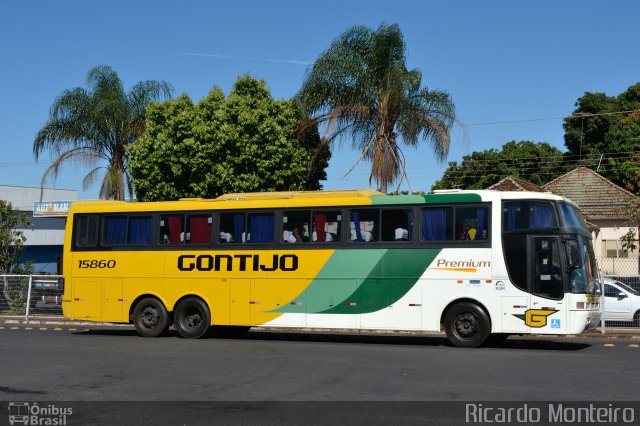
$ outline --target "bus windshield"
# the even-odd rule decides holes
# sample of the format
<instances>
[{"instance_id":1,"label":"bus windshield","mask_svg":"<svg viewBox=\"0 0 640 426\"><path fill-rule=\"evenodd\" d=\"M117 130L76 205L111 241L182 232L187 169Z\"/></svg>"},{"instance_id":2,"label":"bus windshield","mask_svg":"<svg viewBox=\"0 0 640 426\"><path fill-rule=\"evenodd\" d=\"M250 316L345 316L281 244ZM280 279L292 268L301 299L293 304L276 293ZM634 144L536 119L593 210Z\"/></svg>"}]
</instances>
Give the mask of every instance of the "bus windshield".
<instances>
[{"instance_id":1,"label":"bus windshield","mask_svg":"<svg viewBox=\"0 0 640 426\"><path fill-rule=\"evenodd\" d=\"M596 286L596 279L597 269L595 263L591 241L578 236L578 239L569 239L567 242L567 256L570 279L571 289L571 293L593 293Z\"/></svg>"},{"instance_id":2,"label":"bus windshield","mask_svg":"<svg viewBox=\"0 0 640 426\"><path fill-rule=\"evenodd\" d=\"M560 211L564 227L571 227L583 229L588 232L588 228L586 222L583 217L580 211L575 207L565 203L560 203Z\"/></svg>"}]
</instances>

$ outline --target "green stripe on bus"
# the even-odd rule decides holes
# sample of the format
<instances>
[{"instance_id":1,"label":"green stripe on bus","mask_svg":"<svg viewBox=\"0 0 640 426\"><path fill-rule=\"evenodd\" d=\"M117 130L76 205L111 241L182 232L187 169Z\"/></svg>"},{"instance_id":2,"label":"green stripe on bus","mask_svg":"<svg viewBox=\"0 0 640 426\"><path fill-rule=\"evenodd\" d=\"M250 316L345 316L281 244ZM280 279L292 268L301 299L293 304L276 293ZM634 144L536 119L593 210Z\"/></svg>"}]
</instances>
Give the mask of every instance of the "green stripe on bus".
<instances>
[{"instance_id":1,"label":"green stripe on bus","mask_svg":"<svg viewBox=\"0 0 640 426\"><path fill-rule=\"evenodd\" d=\"M271 312L292 313L312 313L351 314L375 312L396 302L410 290L442 249L360 249L336 251L310 285L289 304Z\"/></svg>"},{"instance_id":2,"label":"green stripe on bus","mask_svg":"<svg viewBox=\"0 0 640 426\"><path fill-rule=\"evenodd\" d=\"M430 204L465 203L476 203L482 201L481 196L477 194L470 194L448 193L446 194L436 194L414 195L386 196L373 196L369 197L373 205L420 204Z\"/></svg>"},{"instance_id":3,"label":"green stripe on bus","mask_svg":"<svg viewBox=\"0 0 640 426\"><path fill-rule=\"evenodd\" d=\"M442 249L389 249L381 259L381 265L382 277L373 271L357 288L350 296L341 303L318 313L339 314L371 313L385 308L395 303L407 293L416 283L441 250Z\"/></svg>"},{"instance_id":4,"label":"green stripe on bus","mask_svg":"<svg viewBox=\"0 0 640 426\"><path fill-rule=\"evenodd\" d=\"M353 250L336 250L319 272L311 284L298 296L288 304L271 312L302 313L315 313L323 311L344 301L356 290L357 285L362 279L371 275L381 276L380 261L388 249L380 249L362 250L357 249Z\"/></svg>"}]
</instances>

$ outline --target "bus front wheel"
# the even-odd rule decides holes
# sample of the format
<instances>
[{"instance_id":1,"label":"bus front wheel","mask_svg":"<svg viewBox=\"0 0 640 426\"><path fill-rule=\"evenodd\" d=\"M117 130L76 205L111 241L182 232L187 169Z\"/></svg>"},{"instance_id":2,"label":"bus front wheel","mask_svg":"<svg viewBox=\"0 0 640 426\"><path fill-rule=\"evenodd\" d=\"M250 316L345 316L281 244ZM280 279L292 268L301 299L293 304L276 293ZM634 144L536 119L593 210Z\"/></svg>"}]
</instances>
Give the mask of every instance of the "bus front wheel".
<instances>
[{"instance_id":1,"label":"bus front wheel","mask_svg":"<svg viewBox=\"0 0 640 426\"><path fill-rule=\"evenodd\" d=\"M152 298L145 298L136 305L133 316L133 320L135 328L139 335L146 337L156 337L166 332L170 324L168 312L164 306L159 300Z\"/></svg>"},{"instance_id":2,"label":"bus front wheel","mask_svg":"<svg viewBox=\"0 0 640 426\"><path fill-rule=\"evenodd\" d=\"M454 305L449 310L445 316L444 325L447 337L452 344L458 347L472 348L481 346L486 343L491 331L491 325L489 317L485 310L473 303L465 302Z\"/></svg>"},{"instance_id":3,"label":"bus front wheel","mask_svg":"<svg viewBox=\"0 0 640 426\"><path fill-rule=\"evenodd\" d=\"M190 297L183 300L178 304L174 312L174 324L179 335L185 338L199 338L204 336L210 328L211 318L209 309L205 302L198 298L194 297Z\"/></svg>"}]
</instances>

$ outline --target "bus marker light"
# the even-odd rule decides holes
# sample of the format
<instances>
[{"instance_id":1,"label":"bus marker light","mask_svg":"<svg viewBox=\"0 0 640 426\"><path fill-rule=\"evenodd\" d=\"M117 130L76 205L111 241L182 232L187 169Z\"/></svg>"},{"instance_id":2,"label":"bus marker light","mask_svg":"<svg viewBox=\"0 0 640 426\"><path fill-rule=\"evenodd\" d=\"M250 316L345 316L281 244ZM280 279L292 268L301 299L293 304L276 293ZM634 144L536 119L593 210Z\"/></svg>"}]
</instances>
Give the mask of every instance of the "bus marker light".
<instances>
[{"instance_id":1,"label":"bus marker light","mask_svg":"<svg viewBox=\"0 0 640 426\"><path fill-rule=\"evenodd\" d=\"M248 303L256 305L261 303L258 301L251 301Z\"/></svg>"},{"instance_id":2,"label":"bus marker light","mask_svg":"<svg viewBox=\"0 0 640 426\"><path fill-rule=\"evenodd\" d=\"M301 303L303 302L298 302L295 301L290 303L292 305L298 306L303 304Z\"/></svg>"},{"instance_id":3,"label":"bus marker light","mask_svg":"<svg viewBox=\"0 0 640 426\"><path fill-rule=\"evenodd\" d=\"M356 303L354 302L345 302L344 305L345 306L351 307L352 306L356 306Z\"/></svg>"},{"instance_id":4,"label":"bus marker light","mask_svg":"<svg viewBox=\"0 0 640 426\"><path fill-rule=\"evenodd\" d=\"M410 307L419 307L423 305L420 304L409 304Z\"/></svg>"},{"instance_id":5,"label":"bus marker light","mask_svg":"<svg viewBox=\"0 0 640 426\"><path fill-rule=\"evenodd\" d=\"M492 283L492 280L487 280L484 282L488 283Z\"/></svg>"},{"instance_id":6,"label":"bus marker light","mask_svg":"<svg viewBox=\"0 0 640 426\"><path fill-rule=\"evenodd\" d=\"M463 282L463 280L457 280L458 285L459 284L462 284Z\"/></svg>"},{"instance_id":7,"label":"bus marker light","mask_svg":"<svg viewBox=\"0 0 640 426\"><path fill-rule=\"evenodd\" d=\"M583 302L577 302L576 308L579 309L585 309L585 303Z\"/></svg>"}]
</instances>

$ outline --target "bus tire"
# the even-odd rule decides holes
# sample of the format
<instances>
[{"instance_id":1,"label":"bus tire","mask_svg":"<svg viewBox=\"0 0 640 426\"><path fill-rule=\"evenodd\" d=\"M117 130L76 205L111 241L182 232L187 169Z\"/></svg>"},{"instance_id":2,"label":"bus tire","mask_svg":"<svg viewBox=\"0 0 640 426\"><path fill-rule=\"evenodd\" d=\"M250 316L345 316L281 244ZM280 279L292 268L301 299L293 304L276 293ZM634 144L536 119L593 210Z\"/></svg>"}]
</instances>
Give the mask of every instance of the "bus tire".
<instances>
[{"instance_id":1,"label":"bus tire","mask_svg":"<svg viewBox=\"0 0 640 426\"><path fill-rule=\"evenodd\" d=\"M195 297L190 297L181 301L177 306L174 312L174 324L179 335L184 338L199 338L205 336L209 329L211 321L211 317L209 309L206 303L200 299Z\"/></svg>"},{"instance_id":2,"label":"bus tire","mask_svg":"<svg viewBox=\"0 0 640 426\"><path fill-rule=\"evenodd\" d=\"M457 304L450 308L445 317L444 324L445 331L448 339L452 344L458 347L473 348L481 346L485 344L490 336L491 328L491 323L488 315L484 309L473 303L467 302L463 302Z\"/></svg>"},{"instance_id":3,"label":"bus tire","mask_svg":"<svg viewBox=\"0 0 640 426\"><path fill-rule=\"evenodd\" d=\"M166 332L170 324L168 312L162 303L158 300L154 298L146 298L139 301L134 310L133 317L133 322L136 330L141 337L156 337L161 335Z\"/></svg>"}]
</instances>

